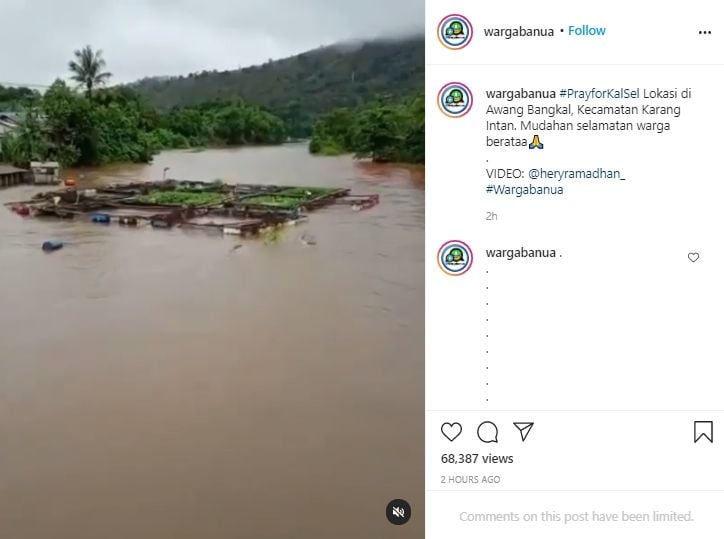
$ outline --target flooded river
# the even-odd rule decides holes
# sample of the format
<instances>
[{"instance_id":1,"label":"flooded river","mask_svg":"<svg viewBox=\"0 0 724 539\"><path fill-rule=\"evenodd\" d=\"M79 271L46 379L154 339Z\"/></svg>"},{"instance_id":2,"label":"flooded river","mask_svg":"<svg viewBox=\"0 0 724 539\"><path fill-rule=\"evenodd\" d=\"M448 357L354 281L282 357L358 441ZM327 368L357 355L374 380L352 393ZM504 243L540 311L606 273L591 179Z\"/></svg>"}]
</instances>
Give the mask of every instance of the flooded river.
<instances>
[{"instance_id":1,"label":"flooded river","mask_svg":"<svg viewBox=\"0 0 724 539\"><path fill-rule=\"evenodd\" d=\"M345 187L356 193L380 193L381 205L358 213L345 206L312 213L308 222L290 229L274 244L194 231L120 227L22 218L0 206L0 537L23 539L321 539L422 538L424 322L423 259L424 189L421 171L356 163L351 158L313 158L302 144L279 147L162 153L149 166L127 165L76 173L82 187L120 181L161 179L167 166L169 178ZM417 511L407 526L393 527L383 517L388 500L406 497ZM25 198L39 189L27 186L0 191L0 203ZM48 255L39 249L44 239L62 239L66 248ZM316 239L314 247L299 241L304 232Z\"/></svg>"}]
</instances>

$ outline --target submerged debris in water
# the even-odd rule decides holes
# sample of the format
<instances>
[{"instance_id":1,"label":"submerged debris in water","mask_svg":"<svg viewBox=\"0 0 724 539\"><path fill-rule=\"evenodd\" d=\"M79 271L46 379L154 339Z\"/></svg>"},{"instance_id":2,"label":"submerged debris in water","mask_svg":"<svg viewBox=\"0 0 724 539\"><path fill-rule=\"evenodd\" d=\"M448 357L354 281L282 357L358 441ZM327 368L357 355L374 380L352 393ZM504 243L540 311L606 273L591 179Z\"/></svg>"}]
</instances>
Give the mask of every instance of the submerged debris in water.
<instances>
[{"instance_id":1,"label":"submerged debris in water","mask_svg":"<svg viewBox=\"0 0 724 539\"><path fill-rule=\"evenodd\" d=\"M267 245L276 243L280 241L283 234L283 225L271 225L261 230L261 236L265 244Z\"/></svg>"},{"instance_id":2,"label":"submerged debris in water","mask_svg":"<svg viewBox=\"0 0 724 539\"><path fill-rule=\"evenodd\" d=\"M64 246L63 242L55 240L45 240L42 245L42 250L46 252L50 252L55 251L60 249Z\"/></svg>"},{"instance_id":3,"label":"submerged debris in water","mask_svg":"<svg viewBox=\"0 0 724 539\"><path fill-rule=\"evenodd\" d=\"M312 236L305 232L301 235L300 240L304 245L312 245L312 246L317 244L316 237Z\"/></svg>"}]
</instances>

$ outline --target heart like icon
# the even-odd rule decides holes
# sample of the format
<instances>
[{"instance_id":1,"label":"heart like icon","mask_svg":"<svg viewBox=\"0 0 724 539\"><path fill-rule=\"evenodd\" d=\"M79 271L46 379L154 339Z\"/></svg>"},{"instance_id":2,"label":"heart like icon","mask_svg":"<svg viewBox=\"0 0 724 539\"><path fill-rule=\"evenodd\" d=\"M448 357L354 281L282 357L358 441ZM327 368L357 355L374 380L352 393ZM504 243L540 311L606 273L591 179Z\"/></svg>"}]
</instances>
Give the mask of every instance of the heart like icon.
<instances>
[{"instance_id":1,"label":"heart like icon","mask_svg":"<svg viewBox=\"0 0 724 539\"><path fill-rule=\"evenodd\" d=\"M442 425L441 430L442 434L451 442L455 440L462 432L462 428L461 424L456 422L452 423L447 422Z\"/></svg>"},{"instance_id":2,"label":"heart like icon","mask_svg":"<svg viewBox=\"0 0 724 539\"><path fill-rule=\"evenodd\" d=\"M700 256L698 252L690 252L688 255L689 260L693 263L697 261L698 260Z\"/></svg>"}]
</instances>

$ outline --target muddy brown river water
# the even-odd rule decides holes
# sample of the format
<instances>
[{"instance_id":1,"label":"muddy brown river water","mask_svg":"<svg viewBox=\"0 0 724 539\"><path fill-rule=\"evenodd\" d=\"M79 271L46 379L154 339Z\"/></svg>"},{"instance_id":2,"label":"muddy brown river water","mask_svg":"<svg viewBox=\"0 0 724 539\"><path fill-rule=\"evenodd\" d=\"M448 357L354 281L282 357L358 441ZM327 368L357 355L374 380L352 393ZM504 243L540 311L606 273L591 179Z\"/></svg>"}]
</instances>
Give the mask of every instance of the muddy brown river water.
<instances>
[{"instance_id":1,"label":"muddy brown river water","mask_svg":"<svg viewBox=\"0 0 724 539\"><path fill-rule=\"evenodd\" d=\"M0 206L0 537L11 539L350 539L423 538L424 184L421 170L356 163L350 157L314 158L301 146L161 153L150 166L126 165L74 173L86 187L108 182L161 179L166 166L169 178L348 187L358 193L380 193L381 205L360 213L343 206L314 212L307 223L288 229L275 244L193 231L134 228L22 218ZM404 527L391 526L383 517L387 501L400 497L413 503L413 520ZM0 191L0 203L25 198L40 189L26 186ZM48 255L39 248L45 239L60 239L67 245ZM316 238L317 245L306 245L298 239L303 232Z\"/></svg>"}]
</instances>

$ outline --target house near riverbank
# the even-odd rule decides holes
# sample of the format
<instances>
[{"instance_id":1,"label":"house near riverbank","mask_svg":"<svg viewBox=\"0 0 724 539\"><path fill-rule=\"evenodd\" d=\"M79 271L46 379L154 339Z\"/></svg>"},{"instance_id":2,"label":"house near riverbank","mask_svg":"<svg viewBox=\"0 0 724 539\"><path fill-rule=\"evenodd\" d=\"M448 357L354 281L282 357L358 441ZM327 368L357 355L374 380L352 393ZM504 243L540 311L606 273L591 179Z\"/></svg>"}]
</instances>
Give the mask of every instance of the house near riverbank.
<instances>
[{"instance_id":1,"label":"house near riverbank","mask_svg":"<svg viewBox=\"0 0 724 539\"><path fill-rule=\"evenodd\" d=\"M11 133L20 127L20 121L17 113L5 112L0 112L0 150L2 150L3 138Z\"/></svg>"},{"instance_id":2,"label":"house near riverbank","mask_svg":"<svg viewBox=\"0 0 724 539\"><path fill-rule=\"evenodd\" d=\"M31 162L30 164L32 183L37 184L56 184L60 182L60 164L57 162Z\"/></svg>"},{"instance_id":3,"label":"house near riverbank","mask_svg":"<svg viewBox=\"0 0 724 539\"><path fill-rule=\"evenodd\" d=\"M20 127L20 124L16 114L14 113L10 113L0 112L0 149L2 149L2 140L4 136L8 135Z\"/></svg>"},{"instance_id":4,"label":"house near riverbank","mask_svg":"<svg viewBox=\"0 0 724 539\"><path fill-rule=\"evenodd\" d=\"M0 188L4 188L14 186L26 182L28 178L28 172L27 170L9 165L0 164Z\"/></svg>"},{"instance_id":5,"label":"house near riverbank","mask_svg":"<svg viewBox=\"0 0 724 539\"><path fill-rule=\"evenodd\" d=\"M17 129L20 125L20 119L18 113L10 112L0 112L0 137L9 133Z\"/></svg>"}]
</instances>

